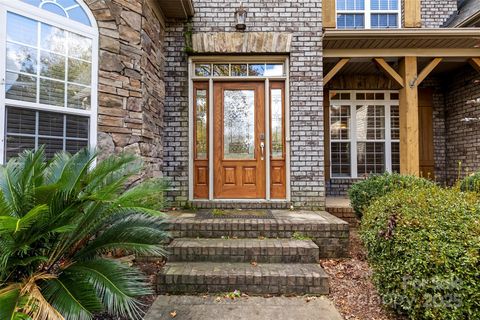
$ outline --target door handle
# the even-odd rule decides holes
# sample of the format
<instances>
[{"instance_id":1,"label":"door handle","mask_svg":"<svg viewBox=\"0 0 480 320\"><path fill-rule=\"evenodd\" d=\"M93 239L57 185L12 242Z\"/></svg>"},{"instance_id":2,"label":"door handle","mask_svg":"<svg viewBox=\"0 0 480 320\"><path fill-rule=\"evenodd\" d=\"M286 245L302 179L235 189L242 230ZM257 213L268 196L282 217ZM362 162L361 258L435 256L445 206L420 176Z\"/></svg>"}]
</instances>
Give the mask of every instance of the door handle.
<instances>
[{"instance_id":1,"label":"door handle","mask_svg":"<svg viewBox=\"0 0 480 320\"><path fill-rule=\"evenodd\" d=\"M265 145L263 141L260 143L261 153L261 160L264 160L264 153Z\"/></svg>"}]
</instances>

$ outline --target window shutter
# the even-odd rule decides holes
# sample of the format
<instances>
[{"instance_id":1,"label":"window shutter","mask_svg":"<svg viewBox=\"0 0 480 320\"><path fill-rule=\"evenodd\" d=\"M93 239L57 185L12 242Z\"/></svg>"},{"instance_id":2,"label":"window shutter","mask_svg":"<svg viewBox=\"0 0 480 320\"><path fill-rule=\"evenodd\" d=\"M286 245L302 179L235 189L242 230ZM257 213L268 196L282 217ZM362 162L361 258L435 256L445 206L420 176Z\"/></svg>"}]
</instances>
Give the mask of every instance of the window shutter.
<instances>
[{"instance_id":1,"label":"window shutter","mask_svg":"<svg viewBox=\"0 0 480 320\"><path fill-rule=\"evenodd\" d=\"M407 28L419 28L422 26L421 15L421 0L405 0L403 1L404 5L404 27Z\"/></svg>"},{"instance_id":2,"label":"window shutter","mask_svg":"<svg viewBox=\"0 0 480 320\"><path fill-rule=\"evenodd\" d=\"M335 5L336 0L324 0L323 3L323 28L336 28L336 3Z\"/></svg>"}]
</instances>

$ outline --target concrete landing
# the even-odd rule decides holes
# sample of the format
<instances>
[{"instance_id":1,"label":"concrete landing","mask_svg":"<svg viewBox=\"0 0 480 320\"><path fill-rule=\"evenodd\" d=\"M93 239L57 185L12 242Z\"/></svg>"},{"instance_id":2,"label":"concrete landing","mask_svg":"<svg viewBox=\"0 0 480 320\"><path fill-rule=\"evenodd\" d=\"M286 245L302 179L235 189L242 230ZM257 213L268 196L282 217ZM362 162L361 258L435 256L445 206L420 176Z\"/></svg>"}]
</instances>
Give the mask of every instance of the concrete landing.
<instances>
[{"instance_id":1,"label":"concrete landing","mask_svg":"<svg viewBox=\"0 0 480 320\"><path fill-rule=\"evenodd\" d=\"M185 320L270 320L342 320L341 316L335 308L332 302L323 297L312 298L308 303L306 297L274 297L270 298L254 297L244 297L233 300L226 298L207 297L195 296L159 296L143 320L162 320L166 319Z\"/></svg>"}]
</instances>

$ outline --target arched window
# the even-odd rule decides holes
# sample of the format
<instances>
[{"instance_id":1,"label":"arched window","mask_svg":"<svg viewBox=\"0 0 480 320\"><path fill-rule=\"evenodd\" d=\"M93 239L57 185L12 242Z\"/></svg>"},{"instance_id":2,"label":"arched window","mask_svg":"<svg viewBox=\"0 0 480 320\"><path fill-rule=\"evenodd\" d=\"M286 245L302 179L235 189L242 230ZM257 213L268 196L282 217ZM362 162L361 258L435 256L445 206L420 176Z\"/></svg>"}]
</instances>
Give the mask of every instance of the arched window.
<instances>
[{"instance_id":1,"label":"arched window","mask_svg":"<svg viewBox=\"0 0 480 320\"><path fill-rule=\"evenodd\" d=\"M98 32L95 21L85 4L78 0L0 0L0 76L1 80L0 95L0 160L4 162L26 149L33 149L45 144L46 153L49 157L62 150L74 153L83 148L95 146L96 138L98 43Z\"/></svg>"}]
</instances>

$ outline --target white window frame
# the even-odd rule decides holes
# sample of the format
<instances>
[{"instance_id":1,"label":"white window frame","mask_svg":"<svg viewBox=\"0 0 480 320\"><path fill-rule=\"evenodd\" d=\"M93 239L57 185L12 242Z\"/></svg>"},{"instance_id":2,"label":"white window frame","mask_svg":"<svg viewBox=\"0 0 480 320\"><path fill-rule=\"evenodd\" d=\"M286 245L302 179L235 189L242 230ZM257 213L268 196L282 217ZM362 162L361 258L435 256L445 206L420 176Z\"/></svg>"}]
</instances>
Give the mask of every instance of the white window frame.
<instances>
[{"instance_id":1,"label":"white window frame","mask_svg":"<svg viewBox=\"0 0 480 320\"><path fill-rule=\"evenodd\" d=\"M371 10L371 0L365 0L364 10L342 10L336 9L336 13L335 15L337 30L338 28L338 14L364 14L364 28L355 28L360 30L367 29L372 29L371 24L371 18L372 14L397 14L398 19L397 28L387 28L390 29L397 29L401 28L402 22L402 4L400 0L397 0L398 4L397 6L398 10ZM383 29L381 28L374 28L377 29Z\"/></svg>"},{"instance_id":2,"label":"white window frame","mask_svg":"<svg viewBox=\"0 0 480 320\"><path fill-rule=\"evenodd\" d=\"M349 138L348 140L332 139L331 129L332 125L331 120L331 114L328 115L329 127L329 135L330 165L330 175L331 179L352 179L359 178L357 164L357 142L383 142L385 146L385 172L392 172L392 165L391 148L392 142L400 142L400 140L391 138L391 106L399 106L399 100L394 100L390 99L390 94L399 94L399 90L332 90L331 93L339 94L344 93L350 93L350 99L346 100L330 100L329 110L331 110L333 105L350 106L350 117ZM356 134L357 130L356 123L356 110L358 105L383 105L385 108L385 138L380 140L359 140ZM350 143L350 164L351 168L350 172L350 176L335 176L333 173L333 166L331 161L332 157L332 152L331 143L348 142ZM382 100L357 100L356 97L357 93L384 93L386 99Z\"/></svg>"},{"instance_id":3,"label":"white window frame","mask_svg":"<svg viewBox=\"0 0 480 320\"><path fill-rule=\"evenodd\" d=\"M286 199L271 199L270 180L270 139L266 139L265 144L265 159L266 197L261 199L218 199L214 197L214 147L214 126L209 124L208 141L209 149L208 153L209 169L209 195L207 200L211 202L263 202L281 203L290 202L291 198L290 173L290 125L289 58L285 56L214 56L190 57L188 61L189 95L189 186L188 197L189 201L205 201L202 199L195 199L193 195L194 183L193 179L194 175L194 127L195 119L193 118L194 112L193 89L195 81L201 81L208 82L208 92L209 90L208 103L209 108L208 115L208 123L214 124L214 82L235 81L235 82L246 81L262 81L265 85L265 136L270 138L270 89L270 81L285 81L285 105L284 109L285 115L285 149ZM229 76L214 76L212 65L210 76L195 76L195 64L269 64L283 64L283 75L273 76L231 76L229 70Z\"/></svg>"},{"instance_id":4,"label":"white window frame","mask_svg":"<svg viewBox=\"0 0 480 320\"><path fill-rule=\"evenodd\" d=\"M5 163L6 147L6 106L16 107L38 111L43 111L83 116L89 117L89 148L94 149L97 143L97 121L98 99L98 68L99 36L96 20L87 5L81 0L77 0L79 5L82 7L90 19L91 27L81 23L36 7L20 1L4 0L0 0L0 125L0 164ZM13 13L75 33L90 38L92 43L91 102L90 110L86 110L54 106L38 103L7 99L5 95L6 67L7 12Z\"/></svg>"}]
</instances>

